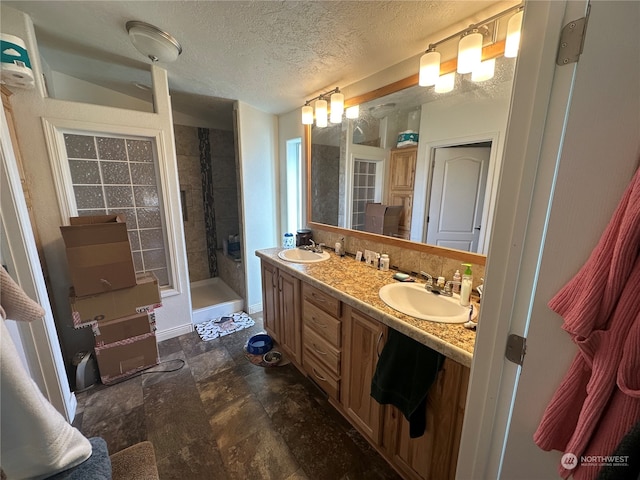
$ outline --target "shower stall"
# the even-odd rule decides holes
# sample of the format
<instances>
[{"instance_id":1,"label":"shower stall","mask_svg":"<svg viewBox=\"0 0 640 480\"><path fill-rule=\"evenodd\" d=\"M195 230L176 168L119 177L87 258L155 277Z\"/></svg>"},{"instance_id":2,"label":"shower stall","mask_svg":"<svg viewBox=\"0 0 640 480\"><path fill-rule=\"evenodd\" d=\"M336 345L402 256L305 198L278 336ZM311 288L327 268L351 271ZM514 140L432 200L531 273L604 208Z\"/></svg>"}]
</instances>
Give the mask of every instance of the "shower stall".
<instances>
[{"instance_id":1,"label":"shower stall","mask_svg":"<svg viewBox=\"0 0 640 480\"><path fill-rule=\"evenodd\" d=\"M230 255L223 240L241 235L238 211L238 190L236 168L236 158L233 132L222 130L175 125L174 130L181 193L182 209L191 290L192 320L195 324L243 310L245 293L244 271L242 265L243 259L236 255Z\"/></svg>"}]
</instances>

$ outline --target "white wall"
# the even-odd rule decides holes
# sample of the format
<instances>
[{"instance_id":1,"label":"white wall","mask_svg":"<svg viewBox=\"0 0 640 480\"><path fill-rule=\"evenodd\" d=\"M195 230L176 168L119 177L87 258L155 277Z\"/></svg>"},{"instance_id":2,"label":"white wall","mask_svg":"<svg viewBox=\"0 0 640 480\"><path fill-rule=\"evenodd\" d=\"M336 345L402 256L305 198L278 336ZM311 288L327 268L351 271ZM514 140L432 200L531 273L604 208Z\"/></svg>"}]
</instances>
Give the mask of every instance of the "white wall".
<instances>
[{"instance_id":1,"label":"white wall","mask_svg":"<svg viewBox=\"0 0 640 480\"><path fill-rule=\"evenodd\" d=\"M42 118L52 118L89 124L94 123L112 125L122 128L142 126L163 132L163 143L158 146L161 162L167 176L167 189L164 193L171 208L166 212L168 232L175 242L174 257L176 265L176 287L169 297L163 294L163 307L157 310L158 339L168 338L192 330L185 248L181 217L177 168L174 143L172 119L166 74L164 70L154 67L154 85L158 114L46 98L40 76L40 63L33 26L29 17L14 9L1 5L2 21L2 31L20 37L26 42L38 84L34 90L16 90L11 99L26 174L33 199L36 221L41 240L50 278L57 327L67 359L77 351L91 348L93 344L92 332L88 329L77 330L72 327L68 295L70 281L67 270L64 246L58 227L63 224L57 198L47 145L43 131Z\"/></svg>"},{"instance_id":2,"label":"white wall","mask_svg":"<svg viewBox=\"0 0 640 480\"><path fill-rule=\"evenodd\" d=\"M485 198L485 210L487 214L483 222L485 232L490 232L491 226L489 222L492 216L501 164L510 105L511 81L501 85L487 97L480 97L472 92L448 97L423 105L421 110L420 137L414 194L411 230L411 240L421 242L425 241L426 221L430 188L430 166L435 148L446 145L470 143L487 140L497 139L492 146Z\"/></svg>"},{"instance_id":3,"label":"white wall","mask_svg":"<svg viewBox=\"0 0 640 480\"><path fill-rule=\"evenodd\" d=\"M140 111L149 112L153 112L153 105L151 102L152 91L147 92L150 101L141 100L91 83L56 71L51 71L50 76L47 77L47 84L50 96L56 99L70 101L95 104ZM55 94L51 93L53 88Z\"/></svg>"},{"instance_id":4,"label":"white wall","mask_svg":"<svg viewBox=\"0 0 640 480\"><path fill-rule=\"evenodd\" d=\"M241 212L243 228L243 255L247 288L246 293L246 303L249 313L254 313L262 310L262 291L259 259L255 254L256 250L278 246L280 228L278 216L278 169L276 160L278 156L278 146L276 142L278 135L277 117L258 110L244 102L237 102L236 107L237 114L238 144L241 185Z\"/></svg>"}]
</instances>

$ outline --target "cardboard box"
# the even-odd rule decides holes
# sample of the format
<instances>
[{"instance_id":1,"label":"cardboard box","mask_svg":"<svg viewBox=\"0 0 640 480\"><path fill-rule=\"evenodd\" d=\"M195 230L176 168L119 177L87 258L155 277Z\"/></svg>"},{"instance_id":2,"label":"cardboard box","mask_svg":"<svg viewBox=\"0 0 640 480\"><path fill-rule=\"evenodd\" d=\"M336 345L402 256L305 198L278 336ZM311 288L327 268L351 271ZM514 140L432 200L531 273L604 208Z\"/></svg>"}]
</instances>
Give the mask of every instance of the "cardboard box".
<instances>
[{"instance_id":1,"label":"cardboard box","mask_svg":"<svg viewBox=\"0 0 640 480\"><path fill-rule=\"evenodd\" d=\"M152 312L148 313L142 313L103 322L95 322L92 326L95 339L95 346L102 346L117 342L130 338L155 332L155 314Z\"/></svg>"},{"instance_id":2,"label":"cardboard box","mask_svg":"<svg viewBox=\"0 0 640 480\"><path fill-rule=\"evenodd\" d=\"M107 384L113 383L159 363L159 356L155 333L145 334L102 346L96 346L95 351L99 370L102 383Z\"/></svg>"},{"instance_id":3,"label":"cardboard box","mask_svg":"<svg viewBox=\"0 0 640 480\"><path fill-rule=\"evenodd\" d=\"M135 286L136 280L130 244L124 217L119 215L102 215L97 216L71 217L69 226L61 226L60 229L65 243L67 260L72 283L78 296L84 296Z\"/></svg>"},{"instance_id":4,"label":"cardboard box","mask_svg":"<svg viewBox=\"0 0 640 480\"><path fill-rule=\"evenodd\" d=\"M162 305L158 281L152 272L138 274L136 286L89 296L76 296L73 286L70 291L70 301L74 327L79 328L128 316L140 313L151 312Z\"/></svg>"},{"instance_id":5,"label":"cardboard box","mask_svg":"<svg viewBox=\"0 0 640 480\"><path fill-rule=\"evenodd\" d=\"M395 206L385 205L378 203L370 203L366 205L365 216L365 231L389 236L393 236L398 234L399 221L403 208L402 206Z\"/></svg>"}]
</instances>

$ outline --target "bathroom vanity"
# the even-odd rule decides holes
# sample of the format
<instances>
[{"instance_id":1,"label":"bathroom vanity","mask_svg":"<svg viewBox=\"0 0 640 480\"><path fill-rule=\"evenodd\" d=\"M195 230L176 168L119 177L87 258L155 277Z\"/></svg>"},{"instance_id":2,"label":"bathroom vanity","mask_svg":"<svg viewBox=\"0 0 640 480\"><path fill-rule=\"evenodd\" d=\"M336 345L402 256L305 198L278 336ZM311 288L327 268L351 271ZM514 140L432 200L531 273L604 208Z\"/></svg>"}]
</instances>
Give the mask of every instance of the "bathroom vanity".
<instances>
[{"instance_id":1,"label":"bathroom vanity","mask_svg":"<svg viewBox=\"0 0 640 480\"><path fill-rule=\"evenodd\" d=\"M475 333L458 324L433 323L407 316L389 307L379 298L378 291L384 285L395 282L392 271L383 272L346 257L331 254L329 260L304 264L285 261L278 257L279 248L256 251L261 261L264 327L296 366L326 393L330 402L371 444L406 479L453 479L455 474ZM371 381L390 327L447 356L443 366L430 390L427 405L427 428L422 438L410 439L409 423L394 406L378 404L370 395Z\"/></svg>"}]
</instances>

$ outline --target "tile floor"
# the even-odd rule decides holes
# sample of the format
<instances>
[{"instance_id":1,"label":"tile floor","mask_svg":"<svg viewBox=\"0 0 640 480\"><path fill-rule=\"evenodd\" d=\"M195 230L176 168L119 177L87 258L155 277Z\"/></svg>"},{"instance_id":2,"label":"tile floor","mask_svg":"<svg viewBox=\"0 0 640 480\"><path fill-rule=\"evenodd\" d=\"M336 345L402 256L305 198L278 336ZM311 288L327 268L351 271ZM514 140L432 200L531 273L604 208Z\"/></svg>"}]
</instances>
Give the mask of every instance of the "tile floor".
<instances>
[{"instance_id":1,"label":"tile floor","mask_svg":"<svg viewBox=\"0 0 640 480\"><path fill-rule=\"evenodd\" d=\"M267 368L252 365L243 355L243 346L249 337L262 330L262 314L253 314L256 326L204 343L195 332L158 343L162 365L153 369L173 369L185 362L182 368L170 373L146 373L111 386L99 385L78 395L78 412L74 424L87 436L103 436L112 453L143 440L150 440L154 445L161 479L272 480L353 480L400 479L395 472L326 400L313 384L291 365Z\"/></svg>"}]
</instances>

